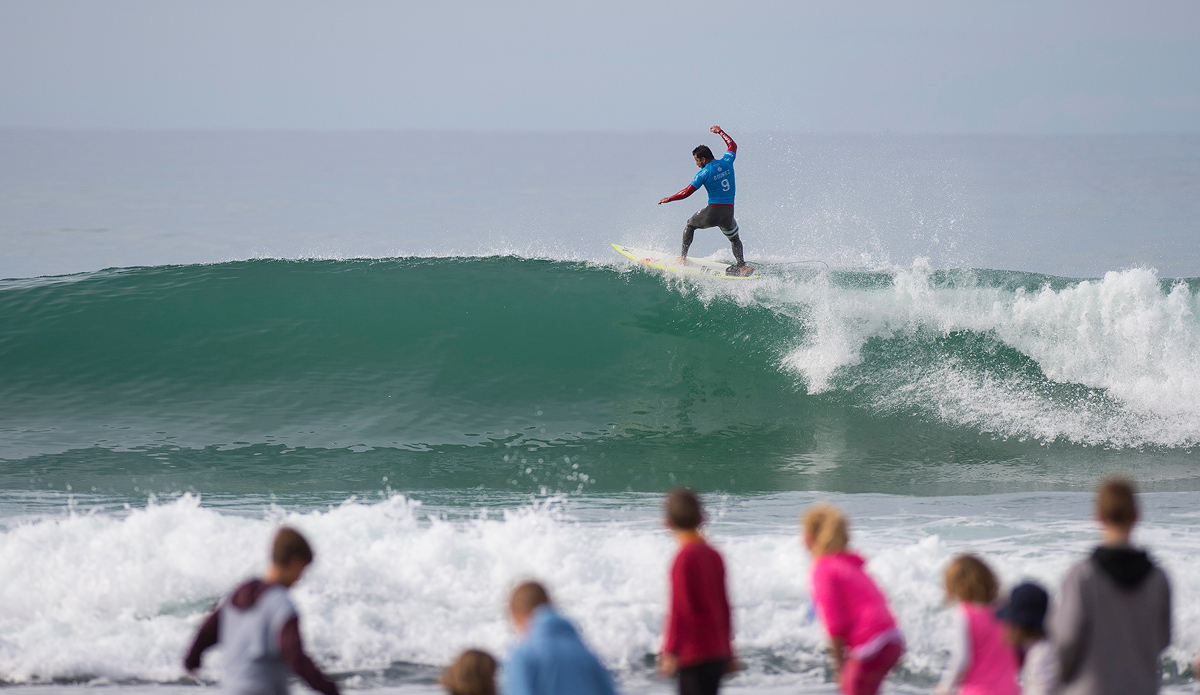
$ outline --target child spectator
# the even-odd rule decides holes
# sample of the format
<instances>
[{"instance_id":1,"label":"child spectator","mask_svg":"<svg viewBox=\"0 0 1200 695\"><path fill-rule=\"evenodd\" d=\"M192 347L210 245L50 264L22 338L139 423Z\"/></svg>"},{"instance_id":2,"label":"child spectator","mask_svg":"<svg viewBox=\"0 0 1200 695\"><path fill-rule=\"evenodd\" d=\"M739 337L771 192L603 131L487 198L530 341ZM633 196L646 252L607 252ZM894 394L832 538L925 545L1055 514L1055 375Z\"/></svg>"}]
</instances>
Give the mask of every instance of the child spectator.
<instances>
[{"instance_id":1,"label":"child spectator","mask_svg":"<svg viewBox=\"0 0 1200 695\"><path fill-rule=\"evenodd\" d=\"M615 695L610 675L594 654L586 647L574 626L555 611L545 588L537 582L529 581L516 586L510 598L510 616L522 639L511 655L504 672L504 695Z\"/></svg>"},{"instance_id":2,"label":"child spectator","mask_svg":"<svg viewBox=\"0 0 1200 695\"><path fill-rule=\"evenodd\" d=\"M811 594L830 640L829 651L844 695L875 695L889 671L897 664L904 651L904 640L889 609L885 598L873 580L864 570L865 560L860 556L848 551L848 529L845 517L836 507L820 503L808 509L802 520L803 542L814 558L811 570Z\"/></svg>"},{"instance_id":3,"label":"child spectator","mask_svg":"<svg viewBox=\"0 0 1200 695\"><path fill-rule=\"evenodd\" d=\"M495 675L496 669L496 661L489 653L471 648L461 653L455 661L442 672L439 682L450 695L496 695Z\"/></svg>"},{"instance_id":4,"label":"child spectator","mask_svg":"<svg viewBox=\"0 0 1200 695\"><path fill-rule=\"evenodd\" d=\"M1022 695L1058 695L1060 690L1058 673L1059 668L1057 655L1045 632L1044 623L1048 605L1048 593L1035 583L1023 583L1013 589L1007 603L997 611L996 616L1006 624L1006 636L1008 643L1017 650L1022 667Z\"/></svg>"},{"instance_id":5,"label":"child spectator","mask_svg":"<svg viewBox=\"0 0 1200 695\"><path fill-rule=\"evenodd\" d=\"M679 548L670 571L670 594L663 645L659 657L659 671L666 676L677 676L680 695L716 695L723 676L735 667L732 645L732 621L725 580L725 568L720 553L706 542L699 530L704 520L701 502L694 492L686 488L678 488L669 493L665 502L666 523L675 535Z\"/></svg>"},{"instance_id":6,"label":"child spectator","mask_svg":"<svg viewBox=\"0 0 1200 695\"><path fill-rule=\"evenodd\" d=\"M190 674L200 667L203 652L220 641L222 646L224 667L221 689L231 695L287 695L289 674L294 673L314 689L326 695L339 695L337 686L326 678L303 650L297 612L288 595L288 589L298 581L315 556L302 535L292 528L284 527L277 532L274 540L270 567L265 577L247 581L236 588L203 623L184 661L185 667Z\"/></svg>"},{"instance_id":7,"label":"child spectator","mask_svg":"<svg viewBox=\"0 0 1200 695\"><path fill-rule=\"evenodd\" d=\"M944 580L948 599L959 603L958 618L950 660L947 670L935 688L935 694L947 695L956 691L960 695L1021 695L1017 679L1018 668L1016 651L1006 642L1004 625L995 617L993 604L998 597L998 583L990 568L974 555L960 555L953 560L946 570Z\"/></svg>"},{"instance_id":8,"label":"child spectator","mask_svg":"<svg viewBox=\"0 0 1200 695\"><path fill-rule=\"evenodd\" d=\"M1074 566L1066 575L1051 623L1051 636L1058 654L1064 695L1148 695L1159 692L1159 657L1171 640L1171 592L1166 574L1153 563L1144 551L1134 548L1130 542L1132 529L1139 516L1133 485L1126 479L1110 478L1101 483L1097 493L1096 516L1103 528L1103 540L1090 557Z\"/></svg>"}]
</instances>

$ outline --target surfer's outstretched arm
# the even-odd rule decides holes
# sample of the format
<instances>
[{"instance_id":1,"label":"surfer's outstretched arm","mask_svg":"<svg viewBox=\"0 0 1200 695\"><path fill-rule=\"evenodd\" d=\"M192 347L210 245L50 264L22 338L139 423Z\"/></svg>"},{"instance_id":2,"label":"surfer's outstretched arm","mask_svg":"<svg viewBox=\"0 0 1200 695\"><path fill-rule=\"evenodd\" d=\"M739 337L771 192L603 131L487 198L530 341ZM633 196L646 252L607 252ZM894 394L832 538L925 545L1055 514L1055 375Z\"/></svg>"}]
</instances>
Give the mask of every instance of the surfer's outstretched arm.
<instances>
[{"instance_id":1,"label":"surfer's outstretched arm","mask_svg":"<svg viewBox=\"0 0 1200 695\"><path fill-rule=\"evenodd\" d=\"M688 197L698 189L690 184L672 196L662 198L657 204L663 204L665 203L683 199Z\"/></svg>"}]
</instances>

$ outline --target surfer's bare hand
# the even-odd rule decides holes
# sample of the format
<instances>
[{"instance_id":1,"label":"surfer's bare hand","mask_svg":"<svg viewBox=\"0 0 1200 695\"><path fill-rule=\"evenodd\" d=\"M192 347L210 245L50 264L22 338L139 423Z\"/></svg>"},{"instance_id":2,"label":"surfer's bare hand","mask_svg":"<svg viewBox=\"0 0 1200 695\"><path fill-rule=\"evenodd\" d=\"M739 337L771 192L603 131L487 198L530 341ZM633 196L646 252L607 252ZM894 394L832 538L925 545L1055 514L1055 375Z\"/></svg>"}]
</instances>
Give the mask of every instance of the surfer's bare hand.
<instances>
[{"instance_id":1,"label":"surfer's bare hand","mask_svg":"<svg viewBox=\"0 0 1200 695\"><path fill-rule=\"evenodd\" d=\"M658 202L659 205L669 202L670 202L670 198L668 197L662 197Z\"/></svg>"},{"instance_id":2,"label":"surfer's bare hand","mask_svg":"<svg viewBox=\"0 0 1200 695\"><path fill-rule=\"evenodd\" d=\"M714 125L710 127L710 132L715 133L713 134L718 134L722 132L722 130L720 126Z\"/></svg>"}]
</instances>

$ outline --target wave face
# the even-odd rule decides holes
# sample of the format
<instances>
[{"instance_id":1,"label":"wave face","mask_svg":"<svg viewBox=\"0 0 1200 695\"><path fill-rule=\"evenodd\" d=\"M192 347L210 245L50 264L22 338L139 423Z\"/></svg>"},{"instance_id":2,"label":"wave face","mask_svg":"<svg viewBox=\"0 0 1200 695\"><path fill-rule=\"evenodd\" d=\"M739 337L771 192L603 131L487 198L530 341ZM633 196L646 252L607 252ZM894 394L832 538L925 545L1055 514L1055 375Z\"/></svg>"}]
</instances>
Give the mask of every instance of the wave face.
<instances>
[{"instance_id":1,"label":"wave face","mask_svg":"<svg viewBox=\"0 0 1200 695\"><path fill-rule=\"evenodd\" d=\"M635 270L561 261L487 257L343 261L255 261L129 269L0 283L0 457L30 464L4 466L4 486L128 492L192 489L204 491L444 488L658 490L682 476L709 489L960 490L998 479L1005 489L1089 483L1097 465L1155 463L1153 475L1163 484L1195 479L1185 458L1200 442L1200 280L1165 280L1148 270L1127 270L1084 281L999 271L934 271L920 265L880 272L814 272L780 265L759 283L681 284Z\"/></svg>"}]
</instances>

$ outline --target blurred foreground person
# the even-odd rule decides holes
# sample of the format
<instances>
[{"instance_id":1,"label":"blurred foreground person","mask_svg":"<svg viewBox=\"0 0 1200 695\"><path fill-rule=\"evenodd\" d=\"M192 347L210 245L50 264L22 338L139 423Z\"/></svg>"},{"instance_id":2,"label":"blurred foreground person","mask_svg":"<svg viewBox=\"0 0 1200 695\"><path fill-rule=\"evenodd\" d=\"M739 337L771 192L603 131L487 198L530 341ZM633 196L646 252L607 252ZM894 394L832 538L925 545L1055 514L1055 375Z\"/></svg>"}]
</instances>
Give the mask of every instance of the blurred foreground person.
<instances>
[{"instance_id":1,"label":"blurred foreground person","mask_svg":"<svg viewBox=\"0 0 1200 695\"><path fill-rule=\"evenodd\" d=\"M659 656L659 671L666 676L677 676L680 695L717 695L723 675L736 669L732 644L732 620L725 579L725 567L720 553L706 542L700 531L704 518L701 502L692 489L678 488L669 493L665 502L665 523L674 535L679 547L670 571L670 594L663 646Z\"/></svg>"},{"instance_id":2,"label":"blurred foreground person","mask_svg":"<svg viewBox=\"0 0 1200 695\"><path fill-rule=\"evenodd\" d=\"M1131 546L1131 532L1139 517L1133 484L1123 478L1109 478L1098 487L1095 514L1102 527L1102 542L1090 557L1074 566L1065 577L1052 619L1050 633L1060 660L1063 695L1150 695L1160 690L1159 657L1171 641L1171 592L1166 574L1152 562L1146 552Z\"/></svg>"},{"instance_id":3,"label":"blurred foreground person","mask_svg":"<svg viewBox=\"0 0 1200 695\"><path fill-rule=\"evenodd\" d=\"M811 595L830 640L829 651L842 693L846 695L875 695L889 671L898 663L905 649L904 640L889 609L886 599L874 581L865 571L865 559L848 550L848 525L841 511L829 504L816 504L807 511L802 520L802 536L804 544L814 557L811 569Z\"/></svg>"},{"instance_id":4,"label":"blurred foreground person","mask_svg":"<svg viewBox=\"0 0 1200 695\"><path fill-rule=\"evenodd\" d=\"M497 664L494 658L488 653L480 650L470 649L461 653L455 661L442 672L439 682L450 695L496 695L495 673Z\"/></svg>"},{"instance_id":5,"label":"blurred foreground person","mask_svg":"<svg viewBox=\"0 0 1200 695\"><path fill-rule=\"evenodd\" d=\"M537 582L527 581L513 589L510 601L510 617L521 638L504 669L504 695L614 695L615 690L609 673L584 643L573 625L555 611L545 588Z\"/></svg>"},{"instance_id":6,"label":"blurred foreground person","mask_svg":"<svg viewBox=\"0 0 1200 695\"><path fill-rule=\"evenodd\" d=\"M1058 656L1045 631L1044 623L1048 605L1048 594L1040 585L1026 582L1013 589L1006 604L997 611L996 616L1006 625L1006 636L1009 643L1018 653L1022 666L1022 695L1057 695L1060 691Z\"/></svg>"},{"instance_id":7,"label":"blurred foreground person","mask_svg":"<svg viewBox=\"0 0 1200 695\"><path fill-rule=\"evenodd\" d=\"M296 583L313 560L313 552L304 537L294 529L283 526L275 536L270 565L264 578L246 581L224 599L202 625L184 661L185 667L190 674L200 667L203 652L217 643L221 643L223 660L222 690L231 695L288 695L288 678L294 673L312 688L326 695L338 695L338 687L323 674L303 650L297 612L288 594L288 589Z\"/></svg>"},{"instance_id":8,"label":"blurred foreground person","mask_svg":"<svg viewBox=\"0 0 1200 695\"><path fill-rule=\"evenodd\" d=\"M944 580L947 599L958 603L956 634L946 671L933 692L938 695L948 695L956 692L960 695L1021 695L1017 675L1019 670L1016 650L1008 644L1004 625L998 620L994 612L999 590L998 582L993 572L982 560L973 555L960 555L953 559L945 571Z\"/></svg>"}]
</instances>

